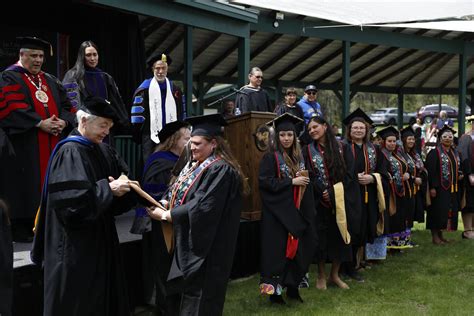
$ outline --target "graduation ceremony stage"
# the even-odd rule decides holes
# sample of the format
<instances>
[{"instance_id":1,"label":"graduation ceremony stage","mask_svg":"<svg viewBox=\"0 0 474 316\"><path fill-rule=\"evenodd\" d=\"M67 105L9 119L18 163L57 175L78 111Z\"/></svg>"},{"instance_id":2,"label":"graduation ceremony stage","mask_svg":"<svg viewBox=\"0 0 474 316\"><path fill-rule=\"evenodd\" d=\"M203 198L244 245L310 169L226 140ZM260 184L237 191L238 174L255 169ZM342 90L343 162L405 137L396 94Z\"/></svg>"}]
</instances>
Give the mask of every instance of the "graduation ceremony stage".
<instances>
[{"instance_id":1,"label":"graduation ceremony stage","mask_svg":"<svg viewBox=\"0 0 474 316\"><path fill-rule=\"evenodd\" d=\"M42 315L42 291L43 287L42 272L40 268L32 263L30 259L30 255L31 243L14 243L14 263L13 308L12 315L19 316L38 316ZM134 215L134 210L132 210L116 218L116 224L124 265L130 302L130 306L133 307L144 305L143 299L142 280L142 265L141 236L132 234L129 231L133 221ZM249 221L241 219L239 233L231 276L232 279L248 276L258 271L259 255L259 221Z\"/></svg>"}]
</instances>

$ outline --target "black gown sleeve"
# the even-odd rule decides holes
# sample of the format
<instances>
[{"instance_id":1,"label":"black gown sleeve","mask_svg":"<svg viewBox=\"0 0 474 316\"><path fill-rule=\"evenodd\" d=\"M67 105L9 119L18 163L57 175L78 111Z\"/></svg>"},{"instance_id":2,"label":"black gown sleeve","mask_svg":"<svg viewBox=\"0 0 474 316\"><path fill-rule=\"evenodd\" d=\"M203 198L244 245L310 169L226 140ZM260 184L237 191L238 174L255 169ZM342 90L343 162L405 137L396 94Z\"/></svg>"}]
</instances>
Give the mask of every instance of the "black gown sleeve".
<instances>
[{"instance_id":1,"label":"black gown sleeve","mask_svg":"<svg viewBox=\"0 0 474 316\"><path fill-rule=\"evenodd\" d=\"M432 149L428 154L426 158L426 161L425 165L428 172L428 178L429 188L432 189L438 189L440 185L439 168L439 161L436 149Z\"/></svg>"},{"instance_id":2,"label":"black gown sleeve","mask_svg":"<svg viewBox=\"0 0 474 316\"><path fill-rule=\"evenodd\" d=\"M272 213L276 218L286 229L290 233L297 238L301 237L307 225L307 223L301 215L294 203L293 194L292 178L278 178L276 171L276 161L273 154L267 153L261 159L259 173L259 187L261 196L265 211Z\"/></svg>"}]
</instances>

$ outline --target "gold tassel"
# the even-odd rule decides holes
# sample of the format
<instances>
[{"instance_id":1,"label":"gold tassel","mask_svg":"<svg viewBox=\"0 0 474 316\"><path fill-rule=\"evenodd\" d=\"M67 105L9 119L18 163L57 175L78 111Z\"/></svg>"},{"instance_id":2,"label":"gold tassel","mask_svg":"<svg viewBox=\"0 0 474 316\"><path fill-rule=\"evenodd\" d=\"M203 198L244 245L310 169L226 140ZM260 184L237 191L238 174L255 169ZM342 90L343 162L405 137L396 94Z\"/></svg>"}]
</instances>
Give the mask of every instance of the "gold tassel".
<instances>
[{"instance_id":1,"label":"gold tassel","mask_svg":"<svg viewBox=\"0 0 474 316\"><path fill-rule=\"evenodd\" d=\"M455 191L458 192L458 185L456 182L455 187Z\"/></svg>"},{"instance_id":2,"label":"gold tassel","mask_svg":"<svg viewBox=\"0 0 474 316\"><path fill-rule=\"evenodd\" d=\"M368 192L366 187L365 192L365 204L369 203L368 202Z\"/></svg>"},{"instance_id":3,"label":"gold tassel","mask_svg":"<svg viewBox=\"0 0 474 316\"><path fill-rule=\"evenodd\" d=\"M454 193L454 186L452 183L451 188L451 193Z\"/></svg>"}]
</instances>

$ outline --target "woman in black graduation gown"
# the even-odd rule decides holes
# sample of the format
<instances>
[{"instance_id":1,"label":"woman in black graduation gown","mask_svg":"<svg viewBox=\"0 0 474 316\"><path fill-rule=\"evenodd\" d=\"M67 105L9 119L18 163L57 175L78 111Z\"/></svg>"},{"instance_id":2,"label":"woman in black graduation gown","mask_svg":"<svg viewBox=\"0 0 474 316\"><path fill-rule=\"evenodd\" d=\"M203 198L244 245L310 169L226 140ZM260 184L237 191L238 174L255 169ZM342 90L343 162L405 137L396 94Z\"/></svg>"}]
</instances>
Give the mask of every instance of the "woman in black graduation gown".
<instances>
[{"instance_id":1,"label":"woman in black graduation gown","mask_svg":"<svg viewBox=\"0 0 474 316\"><path fill-rule=\"evenodd\" d=\"M339 269L342 262L352 261L351 236L357 236L360 232L360 208L359 187L356 181L353 156L348 146L338 143L329 124L321 117L314 117L309 121L307 130L313 141L304 147L303 152L306 166L310 173L310 178L314 188L314 196L317 213L316 223L319 246L316 251L315 259L318 263L318 275L316 285L318 289L326 289L325 262L332 262L332 267L328 281L334 283L340 288L349 289L348 285L340 279Z\"/></svg>"},{"instance_id":2,"label":"woman in black graduation gown","mask_svg":"<svg viewBox=\"0 0 474 316\"><path fill-rule=\"evenodd\" d=\"M380 154L379 149L370 142L370 124L373 122L359 107L342 121L346 126L346 137L343 142L350 148L354 159L358 182L360 190L361 211L360 222L360 233L359 238L352 238L353 252L353 258L352 262L344 264L345 272L348 276L362 283L363 278L356 270L362 267L361 263L364 258L364 248L367 243L372 244L377 237L383 233L384 215L384 209L379 210L377 194L377 184L375 174L379 172L381 159L378 159Z\"/></svg>"},{"instance_id":3,"label":"woman in black graduation gown","mask_svg":"<svg viewBox=\"0 0 474 316\"><path fill-rule=\"evenodd\" d=\"M166 281L169 271L171 263L171 257L168 251L164 240L161 221L151 220L145 208L140 206L136 210L135 219L130 233L138 234L142 234L143 272L144 293L145 301L149 302L155 292L155 299L156 311L158 315L174 314L172 310L173 306L172 301L177 297L171 297L166 295ZM175 166L190 138L190 133L189 124L182 121L176 121L168 124L158 133L161 141L156 150L148 159L144 168L142 180L142 186L145 191L158 201L162 198L168 188L172 175Z\"/></svg>"},{"instance_id":4,"label":"woman in black graduation gown","mask_svg":"<svg viewBox=\"0 0 474 316\"><path fill-rule=\"evenodd\" d=\"M232 155L228 146L222 137L222 126L227 124L221 114L205 115L187 119L193 127L190 143L193 161L186 165L170 189L165 205L170 211L164 211L159 208L149 209L150 216L154 219L171 222L174 230L174 250L168 282L171 294L174 289L182 295L179 315L221 315L225 299L226 288L232 265L234 252L237 239L244 186L244 178L239 165Z\"/></svg>"},{"instance_id":5,"label":"woman in black graduation gown","mask_svg":"<svg viewBox=\"0 0 474 316\"><path fill-rule=\"evenodd\" d=\"M426 166L429 176L429 184L431 204L427 212L427 222L426 227L431 230L432 236L432 242L437 245L446 243L448 241L443 237L442 230L454 231L457 230L457 223L459 203L458 184L461 175L459 155L453 147L454 130L446 125L438 132L438 143L437 147L429 152L426 159Z\"/></svg>"},{"instance_id":6,"label":"woman in black graduation gown","mask_svg":"<svg viewBox=\"0 0 474 316\"><path fill-rule=\"evenodd\" d=\"M261 270L260 293L270 295L270 301L276 303L284 303L282 296L282 288L287 288L287 297L302 300L298 292L298 285L307 271L312 259L316 242L314 232L311 225L314 221L315 213L311 187L307 187L309 183L309 176L301 173L305 168L304 163L297 140L296 129L295 125L304 121L303 120L286 112L272 121L275 129L271 150L264 155L260 163L259 178L259 187L263 207L261 223Z\"/></svg>"},{"instance_id":7,"label":"woman in black graduation gown","mask_svg":"<svg viewBox=\"0 0 474 316\"><path fill-rule=\"evenodd\" d=\"M382 139L381 157L384 161L383 164L387 165L387 171L383 174L384 190L386 203L389 213L389 228L387 232L388 241L387 246L388 249L401 249L408 248L405 238L406 224L407 196L410 189L410 176L407 163L400 153L397 143L399 136L399 131L390 126L378 132Z\"/></svg>"}]
</instances>

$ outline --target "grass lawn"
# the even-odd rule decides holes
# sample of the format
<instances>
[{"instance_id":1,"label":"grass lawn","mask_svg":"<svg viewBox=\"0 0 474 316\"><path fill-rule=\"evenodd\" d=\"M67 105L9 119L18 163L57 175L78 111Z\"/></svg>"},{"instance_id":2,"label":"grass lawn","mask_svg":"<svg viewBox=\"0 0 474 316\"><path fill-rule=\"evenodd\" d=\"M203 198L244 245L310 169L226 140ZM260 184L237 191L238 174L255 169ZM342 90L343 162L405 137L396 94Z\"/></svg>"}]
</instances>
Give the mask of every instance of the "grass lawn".
<instances>
[{"instance_id":1,"label":"grass lawn","mask_svg":"<svg viewBox=\"0 0 474 316\"><path fill-rule=\"evenodd\" d=\"M254 274L251 278L229 282L224 311L224 315L474 315L474 240L461 240L461 226L459 231L444 234L452 243L436 247L431 242L430 232L423 229L425 224L418 224L413 233L413 240L420 246L395 255L389 255L385 261L363 272L365 283L348 281L351 290L343 290L330 286L325 292L315 289L315 265L311 265L310 278L310 288L299 291L305 303L299 303L290 301L284 306L271 306L267 297L261 296L258 290L259 276Z\"/></svg>"}]
</instances>

